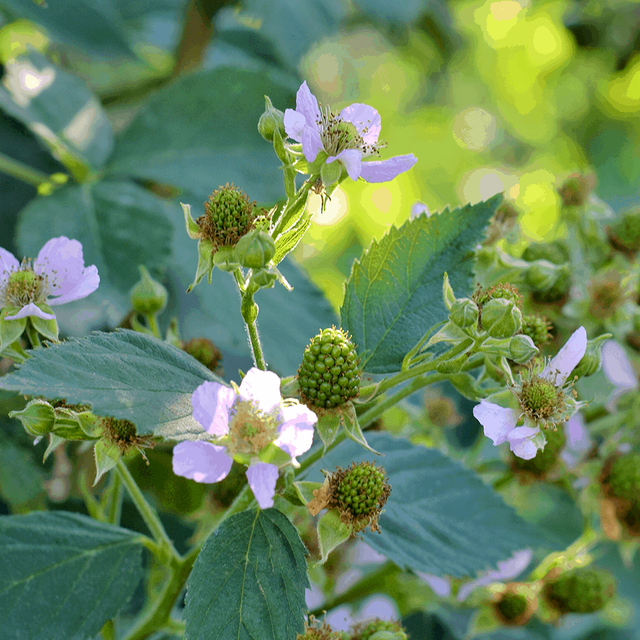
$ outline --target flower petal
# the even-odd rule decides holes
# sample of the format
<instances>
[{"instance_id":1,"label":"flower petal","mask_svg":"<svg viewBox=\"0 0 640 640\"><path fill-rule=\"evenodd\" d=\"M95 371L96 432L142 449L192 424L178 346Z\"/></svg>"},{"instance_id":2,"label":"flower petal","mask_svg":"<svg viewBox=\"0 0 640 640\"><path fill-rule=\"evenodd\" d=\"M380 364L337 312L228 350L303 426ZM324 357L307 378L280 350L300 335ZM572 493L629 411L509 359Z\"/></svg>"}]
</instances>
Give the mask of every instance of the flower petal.
<instances>
[{"instance_id":1,"label":"flower petal","mask_svg":"<svg viewBox=\"0 0 640 640\"><path fill-rule=\"evenodd\" d=\"M30 316L36 316L42 319L47 320L51 320L55 319L55 315L47 313L41 310L35 303L30 303L20 309L15 315L9 316L5 316L4 320L12 320L24 318Z\"/></svg>"},{"instance_id":2,"label":"flower petal","mask_svg":"<svg viewBox=\"0 0 640 640\"><path fill-rule=\"evenodd\" d=\"M94 264L83 270L80 278L73 286L69 286L63 294L56 298L47 299L48 304L52 306L58 305L83 298L94 292L98 288L100 281L97 268Z\"/></svg>"},{"instance_id":3,"label":"flower petal","mask_svg":"<svg viewBox=\"0 0 640 640\"><path fill-rule=\"evenodd\" d=\"M350 178L355 181L361 176L362 160L362 152L354 149L348 149L341 152L336 156L329 156L326 161L328 165L336 159L344 165Z\"/></svg>"},{"instance_id":4,"label":"flower petal","mask_svg":"<svg viewBox=\"0 0 640 640\"><path fill-rule=\"evenodd\" d=\"M63 236L51 239L43 246L34 262L34 271L39 275L47 277L51 294L60 295L72 288L81 279L84 268L83 250L80 242Z\"/></svg>"},{"instance_id":5,"label":"flower petal","mask_svg":"<svg viewBox=\"0 0 640 640\"><path fill-rule=\"evenodd\" d=\"M474 416L483 426L485 436L491 438L494 445L499 445L506 441L509 433L516 427L517 415L513 409L503 407L483 399L478 406L477 404L473 409Z\"/></svg>"},{"instance_id":6,"label":"flower petal","mask_svg":"<svg viewBox=\"0 0 640 640\"><path fill-rule=\"evenodd\" d=\"M296 404L283 407L282 411L283 423L279 429L279 436L273 443L294 458L309 450L313 442L314 432L314 427L318 419L315 413L304 405Z\"/></svg>"},{"instance_id":7,"label":"flower petal","mask_svg":"<svg viewBox=\"0 0 640 640\"><path fill-rule=\"evenodd\" d=\"M528 460L534 458L538 449L535 443L530 439L541 431L538 427L530 427L524 426L513 429L507 438L510 444L511 451L517 456L523 459Z\"/></svg>"},{"instance_id":8,"label":"flower petal","mask_svg":"<svg viewBox=\"0 0 640 640\"><path fill-rule=\"evenodd\" d=\"M280 392L280 378L273 372L265 371L252 367L247 373L243 379L239 387L239 394L241 399L245 401L250 400L256 403L259 409L265 413L269 413L279 406L282 400Z\"/></svg>"},{"instance_id":9,"label":"flower petal","mask_svg":"<svg viewBox=\"0 0 640 640\"><path fill-rule=\"evenodd\" d=\"M382 161L367 162L363 163L360 176L366 181L370 183L377 183L391 181L400 174L406 172L417 162L417 158L412 154L398 156Z\"/></svg>"},{"instance_id":10,"label":"flower petal","mask_svg":"<svg viewBox=\"0 0 640 640\"><path fill-rule=\"evenodd\" d=\"M184 441L174 447L172 464L174 474L194 480L201 483L214 483L223 480L228 474L234 461L226 453L225 447L202 441Z\"/></svg>"},{"instance_id":11,"label":"flower petal","mask_svg":"<svg viewBox=\"0 0 640 640\"><path fill-rule=\"evenodd\" d=\"M298 142L301 142L303 130L307 124L306 119L304 115L292 109L286 109L284 115L284 125L287 136Z\"/></svg>"},{"instance_id":12,"label":"flower petal","mask_svg":"<svg viewBox=\"0 0 640 640\"><path fill-rule=\"evenodd\" d=\"M296 96L296 111L304 116L308 126L313 126L317 129L317 123L320 118L320 112L317 100L308 87L308 86L305 80L298 90Z\"/></svg>"},{"instance_id":13,"label":"flower petal","mask_svg":"<svg viewBox=\"0 0 640 640\"><path fill-rule=\"evenodd\" d=\"M602 361L602 368L607 379L614 385L619 388L626 389L638 388L638 377L622 346L613 340L608 340L602 347L601 355Z\"/></svg>"},{"instance_id":14,"label":"flower petal","mask_svg":"<svg viewBox=\"0 0 640 640\"><path fill-rule=\"evenodd\" d=\"M7 280L11 272L19 270L20 265L17 259L8 251L0 247L0 287L3 287Z\"/></svg>"},{"instance_id":15,"label":"flower petal","mask_svg":"<svg viewBox=\"0 0 640 640\"><path fill-rule=\"evenodd\" d=\"M275 488L278 477L278 468L276 465L261 462L250 465L246 472L248 483L261 509L266 509L272 507L274 503Z\"/></svg>"},{"instance_id":16,"label":"flower petal","mask_svg":"<svg viewBox=\"0 0 640 640\"><path fill-rule=\"evenodd\" d=\"M381 130L381 118L377 110L368 105L360 103L356 103L344 108L340 113L341 118L353 124L362 138L365 144L376 144Z\"/></svg>"},{"instance_id":17,"label":"flower petal","mask_svg":"<svg viewBox=\"0 0 640 640\"><path fill-rule=\"evenodd\" d=\"M319 152L323 150L323 145L317 127L311 126L306 126L302 131L301 137L303 152L306 160L311 163L315 161Z\"/></svg>"},{"instance_id":18,"label":"flower petal","mask_svg":"<svg viewBox=\"0 0 640 640\"><path fill-rule=\"evenodd\" d=\"M569 375L581 360L585 353L587 345L587 335L584 327L579 327L571 336L557 354L543 370L540 375L557 386L561 386L566 380Z\"/></svg>"},{"instance_id":19,"label":"flower petal","mask_svg":"<svg viewBox=\"0 0 640 640\"><path fill-rule=\"evenodd\" d=\"M229 411L236 399L236 394L233 389L216 382L205 381L193 392L191 400L193 409L193 416L209 434L221 436L228 434Z\"/></svg>"}]
</instances>

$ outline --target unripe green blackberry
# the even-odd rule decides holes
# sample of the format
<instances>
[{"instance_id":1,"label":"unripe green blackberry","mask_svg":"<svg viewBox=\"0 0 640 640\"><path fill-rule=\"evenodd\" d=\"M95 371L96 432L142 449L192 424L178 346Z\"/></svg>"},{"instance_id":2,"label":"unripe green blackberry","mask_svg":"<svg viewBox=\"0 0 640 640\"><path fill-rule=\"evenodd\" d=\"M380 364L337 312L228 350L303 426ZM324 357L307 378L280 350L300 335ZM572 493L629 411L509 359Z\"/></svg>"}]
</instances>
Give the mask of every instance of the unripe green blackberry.
<instances>
[{"instance_id":1,"label":"unripe green blackberry","mask_svg":"<svg viewBox=\"0 0 640 640\"><path fill-rule=\"evenodd\" d=\"M333 408L359 395L360 375L355 345L351 341L347 332L333 327L323 330L313 338L305 350L302 361L297 373L302 398L307 405L325 408Z\"/></svg>"},{"instance_id":2,"label":"unripe green blackberry","mask_svg":"<svg viewBox=\"0 0 640 640\"><path fill-rule=\"evenodd\" d=\"M524 335L529 336L537 347L540 347L547 343L552 338L550 331L553 325L543 316L536 314L531 314L523 317L522 332Z\"/></svg>"},{"instance_id":3,"label":"unripe green blackberry","mask_svg":"<svg viewBox=\"0 0 640 640\"><path fill-rule=\"evenodd\" d=\"M538 450L534 458L527 460L523 459L512 454L512 467L517 470L526 472L538 478L543 478L556 464L560 453L566 442L566 437L562 428L560 427L555 430L551 428L544 430L544 434L547 442L543 450Z\"/></svg>"},{"instance_id":4,"label":"unripe green blackberry","mask_svg":"<svg viewBox=\"0 0 640 640\"><path fill-rule=\"evenodd\" d=\"M627 501L632 504L636 504L640 505L640 453L633 452L622 456L614 460L610 468L606 482L609 488L609 492L613 497L620 498Z\"/></svg>"},{"instance_id":5,"label":"unripe green blackberry","mask_svg":"<svg viewBox=\"0 0 640 640\"><path fill-rule=\"evenodd\" d=\"M365 461L357 464L355 462L346 470L338 467L335 473L330 475L329 490L330 497L329 508L337 507L344 522L353 526L354 533L361 531L369 524L373 531L379 531L377 521L382 509L392 489L386 481L384 470L373 463Z\"/></svg>"},{"instance_id":6,"label":"unripe green blackberry","mask_svg":"<svg viewBox=\"0 0 640 640\"><path fill-rule=\"evenodd\" d=\"M544 591L545 598L550 605L561 613L590 613L601 610L614 595L616 590L615 580L609 572L591 568L584 568L570 571L562 574L557 578L546 584Z\"/></svg>"},{"instance_id":7,"label":"unripe green blackberry","mask_svg":"<svg viewBox=\"0 0 640 640\"><path fill-rule=\"evenodd\" d=\"M529 601L525 595L516 593L506 592L499 601L494 604L494 608L499 618L506 624L519 624L521 620L524 622L525 615L529 606Z\"/></svg>"},{"instance_id":8,"label":"unripe green blackberry","mask_svg":"<svg viewBox=\"0 0 640 640\"><path fill-rule=\"evenodd\" d=\"M205 338L194 338L183 344L182 349L212 371L215 371L222 359L222 354L212 341Z\"/></svg>"},{"instance_id":9,"label":"unripe green blackberry","mask_svg":"<svg viewBox=\"0 0 640 640\"><path fill-rule=\"evenodd\" d=\"M215 190L204 205L206 214L198 218L197 222L204 238L208 239L216 246L235 246L239 239L254 228L255 219L262 210L256 208L256 203L251 201L245 192L227 183L226 185Z\"/></svg>"}]
</instances>

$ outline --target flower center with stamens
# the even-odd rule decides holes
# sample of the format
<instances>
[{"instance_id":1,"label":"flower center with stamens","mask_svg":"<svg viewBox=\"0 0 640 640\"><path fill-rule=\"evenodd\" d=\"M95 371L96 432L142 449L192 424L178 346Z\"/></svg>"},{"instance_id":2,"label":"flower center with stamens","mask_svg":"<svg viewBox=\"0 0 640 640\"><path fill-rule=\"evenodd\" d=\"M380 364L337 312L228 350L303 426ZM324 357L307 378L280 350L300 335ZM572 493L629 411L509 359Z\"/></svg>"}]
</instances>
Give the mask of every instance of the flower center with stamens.
<instances>
[{"instance_id":1,"label":"flower center with stamens","mask_svg":"<svg viewBox=\"0 0 640 640\"><path fill-rule=\"evenodd\" d=\"M523 383L519 398L520 403L525 413L529 416L536 419L547 419L551 417L557 409L560 409L563 403L563 392L546 379L542 378L534 378Z\"/></svg>"},{"instance_id":2,"label":"flower center with stamens","mask_svg":"<svg viewBox=\"0 0 640 640\"><path fill-rule=\"evenodd\" d=\"M261 411L251 401L238 401L231 410L232 417L229 427L229 438L228 449L231 454L247 455L251 456L259 454L264 448L277 438L277 423L274 417Z\"/></svg>"},{"instance_id":3,"label":"flower center with stamens","mask_svg":"<svg viewBox=\"0 0 640 640\"><path fill-rule=\"evenodd\" d=\"M33 302L44 302L46 295L45 278L35 273L30 267L23 264L21 270L12 272L9 277L5 287L4 296L9 305L17 308L21 308Z\"/></svg>"},{"instance_id":4,"label":"flower center with stamens","mask_svg":"<svg viewBox=\"0 0 640 640\"><path fill-rule=\"evenodd\" d=\"M379 150L384 145L378 144L369 144L365 143L363 138L356 128L354 124L345 120L338 114L333 112L328 108L324 108L317 123L320 130L320 136L325 152L330 156L336 156L341 152L348 149L355 149L361 151L364 156L379 154ZM367 134L368 129L365 127L361 133Z\"/></svg>"}]
</instances>

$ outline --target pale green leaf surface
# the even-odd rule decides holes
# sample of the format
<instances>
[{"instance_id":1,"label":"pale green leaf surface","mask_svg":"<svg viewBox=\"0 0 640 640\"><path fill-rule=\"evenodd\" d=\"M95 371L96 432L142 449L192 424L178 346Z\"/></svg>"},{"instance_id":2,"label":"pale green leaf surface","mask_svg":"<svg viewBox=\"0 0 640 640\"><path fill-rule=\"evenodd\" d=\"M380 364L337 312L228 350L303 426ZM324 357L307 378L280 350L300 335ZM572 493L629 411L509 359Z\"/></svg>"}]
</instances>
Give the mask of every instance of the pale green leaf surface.
<instances>
[{"instance_id":1,"label":"pale green leaf surface","mask_svg":"<svg viewBox=\"0 0 640 640\"><path fill-rule=\"evenodd\" d=\"M472 286L473 249L483 237L484 228L503 198L499 194L486 201L430 216L422 216L409 220L399 228L393 228L379 241L374 241L359 260L355 260L347 284L341 312L341 326L349 330L361 356L364 370L373 373L386 373L400 371L404 357L430 328L448 317L442 296L443 276L447 272L454 291L460 297L469 294Z\"/></svg>"},{"instance_id":2,"label":"pale green leaf surface","mask_svg":"<svg viewBox=\"0 0 640 640\"><path fill-rule=\"evenodd\" d=\"M202 427L192 417L191 394L204 381L222 381L188 354L164 342L143 334L125 330L119 330L113 333L93 333L86 338L74 339L31 352L31 357L13 373L0 379L0 388L32 395L40 395L50 399L63 398L69 403L90 404L95 414L129 420L135 424L140 435L152 434L174 440L199 439L203 432Z\"/></svg>"},{"instance_id":3,"label":"pale green leaf surface","mask_svg":"<svg viewBox=\"0 0 640 640\"><path fill-rule=\"evenodd\" d=\"M265 510L249 510L230 516L206 542L197 559L187 585L186 606L184 613L187 640L290 640L303 631L306 608L304 591L309 585L306 570L305 548L296 529L282 513L272 508Z\"/></svg>"},{"instance_id":4,"label":"pale green leaf surface","mask_svg":"<svg viewBox=\"0 0 640 640\"><path fill-rule=\"evenodd\" d=\"M101 168L111 153L113 146L113 131L100 102L79 79L62 70L38 52L32 51L7 64L0 92L0 108L23 123L51 149L63 144L75 157L95 169ZM25 87L25 77L29 81Z\"/></svg>"},{"instance_id":5,"label":"pale green leaf surface","mask_svg":"<svg viewBox=\"0 0 640 640\"><path fill-rule=\"evenodd\" d=\"M128 600L142 577L141 548L136 535L126 530L99 522L82 515L64 512L35 512L24 516L0 516L0 637L4 640L83 640L94 637L107 619L111 619Z\"/></svg>"},{"instance_id":6,"label":"pale green leaf surface","mask_svg":"<svg viewBox=\"0 0 640 640\"><path fill-rule=\"evenodd\" d=\"M392 491L380 520L381 534L366 532L364 536L366 543L401 567L437 575L468 576L495 566L497 562L508 558L517 550L529 547L549 549L556 541L536 527L526 522L474 473L435 450L412 444L407 440L393 437L387 434L370 433L367 437L371 446L386 455L375 462L385 469ZM333 470L337 465L345 468L353 461L377 459L356 444L347 441L312 466L304 479L314 481L323 480L321 469Z\"/></svg>"}]
</instances>

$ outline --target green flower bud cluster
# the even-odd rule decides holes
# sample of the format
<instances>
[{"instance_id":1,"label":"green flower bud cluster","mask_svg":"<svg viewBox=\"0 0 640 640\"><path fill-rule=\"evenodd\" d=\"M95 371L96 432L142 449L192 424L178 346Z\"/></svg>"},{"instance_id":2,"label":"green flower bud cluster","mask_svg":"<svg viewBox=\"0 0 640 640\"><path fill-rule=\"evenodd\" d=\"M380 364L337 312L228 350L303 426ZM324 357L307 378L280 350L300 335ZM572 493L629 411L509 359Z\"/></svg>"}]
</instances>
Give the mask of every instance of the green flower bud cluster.
<instances>
[{"instance_id":1,"label":"green flower bud cluster","mask_svg":"<svg viewBox=\"0 0 640 640\"><path fill-rule=\"evenodd\" d=\"M636 505L640 507L640 453L636 452L631 452L615 459L611 465L607 477L605 481L608 487L609 494L615 498L618 498L626 501L632 505Z\"/></svg>"},{"instance_id":2,"label":"green flower bud cluster","mask_svg":"<svg viewBox=\"0 0 640 640\"><path fill-rule=\"evenodd\" d=\"M479 287L474 293L472 299L479 309L478 329L485 331L491 338L508 338L519 332L522 326L521 299L520 293L516 287L507 283L499 283L485 290Z\"/></svg>"},{"instance_id":3,"label":"green flower bud cluster","mask_svg":"<svg viewBox=\"0 0 640 640\"><path fill-rule=\"evenodd\" d=\"M27 433L31 436L39 438L49 434L70 440L92 440L99 437L99 430L96 422L96 418L87 407L80 405L68 405L63 401L49 402L42 399L32 399L23 410L9 412L9 417L18 419Z\"/></svg>"},{"instance_id":4,"label":"green flower bud cluster","mask_svg":"<svg viewBox=\"0 0 640 640\"><path fill-rule=\"evenodd\" d=\"M352 630L351 640L407 640L407 635L399 622L379 619L375 619L374 621L356 624Z\"/></svg>"},{"instance_id":5,"label":"green flower bud cluster","mask_svg":"<svg viewBox=\"0 0 640 640\"><path fill-rule=\"evenodd\" d=\"M451 307L449 316L452 322L461 328L465 329L473 325L477 324L479 315L479 309L477 303L468 298L459 298L454 301Z\"/></svg>"},{"instance_id":6,"label":"green flower bud cluster","mask_svg":"<svg viewBox=\"0 0 640 640\"><path fill-rule=\"evenodd\" d=\"M620 214L618 218L607 230L610 243L613 247L622 252L628 254L635 254L640 248L640 207L635 207Z\"/></svg>"},{"instance_id":7,"label":"green flower bud cluster","mask_svg":"<svg viewBox=\"0 0 640 640\"><path fill-rule=\"evenodd\" d=\"M552 336L550 332L553 326L545 317L537 314L531 314L529 315L523 316L522 333L527 336L530 337L536 347L540 347L549 342Z\"/></svg>"},{"instance_id":8,"label":"green flower bud cluster","mask_svg":"<svg viewBox=\"0 0 640 640\"><path fill-rule=\"evenodd\" d=\"M495 603L494 607L499 618L506 624L517 624L521 621L524 621L525 615L529 606L529 601L525 595L511 592L508 592L503 594L500 600Z\"/></svg>"},{"instance_id":9,"label":"green flower bud cluster","mask_svg":"<svg viewBox=\"0 0 640 640\"><path fill-rule=\"evenodd\" d=\"M391 486L387 483L383 468L376 467L374 463L365 461L358 464L354 463L347 469L338 468L329 478L329 507L337 507L344 522L353 526L354 532L358 532L370 525L372 530L379 530L377 524L378 518L391 490Z\"/></svg>"},{"instance_id":10,"label":"green flower bud cluster","mask_svg":"<svg viewBox=\"0 0 640 640\"><path fill-rule=\"evenodd\" d=\"M235 246L240 238L253 229L255 220L262 211L256 207L255 201L251 202L245 192L228 183L214 191L205 204L205 214L198 218L197 222L203 237L211 241L214 247L225 246Z\"/></svg>"},{"instance_id":11,"label":"green flower bud cluster","mask_svg":"<svg viewBox=\"0 0 640 640\"><path fill-rule=\"evenodd\" d=\"M526 473L538 478L544 478L553 468L557 464L561 451L566 443L566 437L561 425L555 429L550 427L544 430L546 442L544 449L538 451L535 457L529 460L518 457L513 454L511 456L511 464L513 469L517 471Z\"/></svg>"},{"instance_id":12,"label":"green flower bud cluster","mask_svg":"<svg viewBox=\"0 0 640 640\"><path fill-rule=\"evenodd\" d=\"M210 370L215 371L222 359L222 354L212 341L205 338L193 338L182 345L182 350L189 354Z\"/></svg>"},{"instance_id":13,"label":"green flower bud cluster","mask_svg":"<svg viewBox=\"0 0 640 640\"><path fill-rule=\"evenodd\" d=\"M614 596L616 589L615 580L609 572L592 568L580 568L564 573L546 584L543 592L548 604L561 613L590 613L601 610Z\"/></svg>"},{"instance_id":14,"label":"green flower bud cluster","mask_svg":"<svg viewBox=\"0 0 640 640\"><path fill-rule=\"evenodd\" d=\"M601 352L602 346L606 341L612 337L612 334L604 334L592 340L588 340L585 354L572 373L573 376L577 376L578 378L590 376L598 372L601 367Z\"/></svg>"},{"instance_id":15,"label":"green flower bud cluster","mask_svg":"<svg viewBox=\"0 0 640 640\"><path fill-rule=\"evenodd\" d=\"M254 269L264 269L274 256L276 249L274 241L269 234L260 229L253 229L240 238L235 247L235 254L236 258L243 267Z\"/></svg>"},{"instance_id":16,"label":"green flower bud cluster","mask_svg":"<svg viewBox=\"0 0 640 640\"><path fill-rule=\"evenodd\" d=\"M168 293L165 287L159 282L153 279L145 266L139 265L141 278L130 291L130 299L133 311L142 314L155 314L159 313L165 308L168 298Z\"/></svg>"},{"instance_id":17,"label":"green flower bud cluster","mask_svg":"<svg viewBox=\"0 0 640 640\"><path fill-rule=\"evenodd\" d=\"M324 408L333 408L359 395L360 377L356 348L345 331L331 327L323 330L313 338L305 350L302 362L297 373L302 398L306 404Z\"/></svg>"},{"instance_id":18,"label":"green flower bud cluster","mask_svg":"<svg viewBox=\"0 0 640 640\"><path fill-rule=\"evenodd\" d=\"M258 122L258 130L263 139L269 142L273 142L276 131L278 131L283 140L286 136L284 124L284 114L281 110L274 108L270 99L265 95L265 109Z\"/></svg>"}]
</instances>

